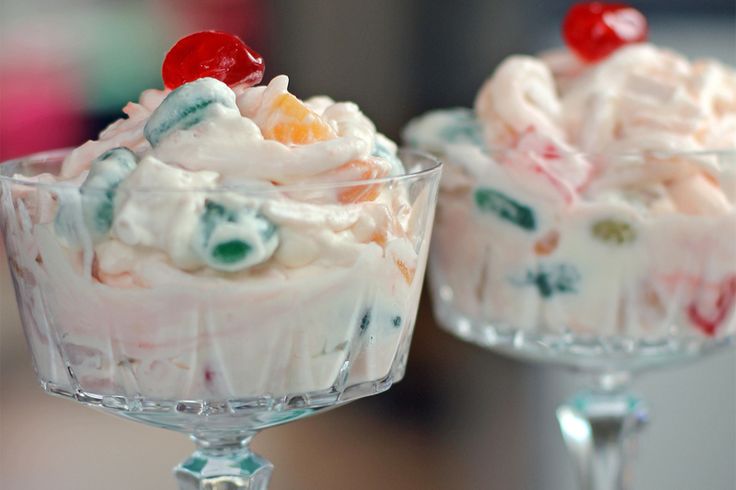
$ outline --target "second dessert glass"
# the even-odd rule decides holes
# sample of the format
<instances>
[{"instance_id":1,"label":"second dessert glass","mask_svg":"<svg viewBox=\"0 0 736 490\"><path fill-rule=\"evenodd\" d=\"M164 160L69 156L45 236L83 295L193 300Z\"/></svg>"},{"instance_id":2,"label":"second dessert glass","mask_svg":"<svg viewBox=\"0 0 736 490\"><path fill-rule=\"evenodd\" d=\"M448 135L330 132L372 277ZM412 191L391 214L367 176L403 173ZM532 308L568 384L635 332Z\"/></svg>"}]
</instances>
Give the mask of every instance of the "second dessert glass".
<instances>
[{"instance_id":1,"label":"second dessert glass","mask_svg":"<svg viewBox=\"0 0 736 490\"><path fill-rule=\"evenodd\" d=\"M204 270L193 274L165 266L165 261L140 256L139 275L109 276L116 264L99 265L100 244L95 248L93 231L87 226L79 198L100 199L103 214L106 190L86 189L88 196L80 196L80 188L42 177L58 174L65 150L10 161L0 165L0 225L4 237L23 325L40 385L47 391L141 423L189 434L198 450L174 470L181 489L265 489L273 466L248 448L252 438L263 429L309 416L356 399L384 391L403 377L425 269L441 165L430 157L407 151L400 155L407 171L405 175L353 182L290 185L269 188L232 186L195 190L155 187L116 191L145 194L149 213L166 212L162 207L183 205L198 194L206 204L203 222L209 237L217 237L212 228L238 218L227 212L228 203L248 202L262 213L278 213L287 220L291 207L311 210L314 223L339 227L340 218L330 215L327 196L336 194L356 196L387 191L395 198L385 226L395 226L388 240L372 235L365 246L324 265L303 266L278 274L265 268L245 280ZM224 260L249 253L241 242L222 242L209 251L215 259ZM259 232L266 243L271 233L266 228ZM335 212L350 213L349 206ZM124 253L110 255L125 260Z\"/></svg>"},{"instance_id":2,"label":"second dessert glass","mask_svg":"<svg viewBox=\"0 0 736 490\"><path fill-rule=\"evenodd\" d=\"M513 150L482 153L458 147L448 149L430 260L430 275L434 309L440 325L461 338L484 347L525 360L562 365L591 376L593 384L557 408L557 416L566 445L574 460L581 488L588 490L629 489L632 474L626 469L627 452L634 436L648 419L646 404L629 391L631 379L642 371L702 357L734 342L736 319L736 214L727 202L736 202L736 151L662 152L593 155L557 154L561 166L573 166L583 157L597 169L595 200L584 199L569 207L531 180L514 176L513 169L530 165L530 153ZM625 202L618 197L624 188Z\"/></svg>"}]
</instances>

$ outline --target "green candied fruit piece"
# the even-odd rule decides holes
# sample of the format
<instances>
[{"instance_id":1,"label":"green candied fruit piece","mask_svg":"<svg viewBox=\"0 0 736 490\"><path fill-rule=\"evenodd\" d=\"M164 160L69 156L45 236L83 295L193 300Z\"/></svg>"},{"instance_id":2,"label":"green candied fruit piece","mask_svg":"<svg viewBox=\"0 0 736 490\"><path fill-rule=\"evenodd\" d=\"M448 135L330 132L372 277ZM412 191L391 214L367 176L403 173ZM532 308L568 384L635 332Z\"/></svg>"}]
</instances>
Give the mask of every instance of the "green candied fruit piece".
<instances>
[{"instance_id":1,"label":"green candied fruit piece","mask_svg":"<svg viewBox=\"0 0 736 490\"><path fill-rule=\"evenodd\" d=\"M234 240L218 244L212 251L212 256L215 261L225 264L231 264L239 262L245 259L252 249L252 246L246 242L239 240Z\"/></svg>"},{"instance_id":2,"label":"green candied fruit piece","mask_svg":"<svg viewBox=\"0 0 736 490\"><path fill-rule=\"evenodd\" d=\"M632 242L636 239L637 235L636 231L632 225L624 221L613 219L605 219L600 221L595 222L592 227L592 233L595 238L604 242L619 245L627 244Z\"/></svg>"},{"instance_id":3,"label":"green candied fruit piece","mask_svg":"<svg viewBox=\"0 0 736 490\"><path fill-rule=\"evenodd\" d=\"M114 204L113 202L115 193L113 189L105 191L95 211L93 212L88 221L88 226L93 229L100 232L107 232L111 228L114 215Z\"/></svg>"},{"instance_id":4,"label":"green candied fruit piece","mask_svg":"<svg viewBox=\"0 0 736 490\"><path fill-rule=\"evenodd\" d=\"M535 214L533 209L515 200L496 190L484 187L475 189L474 196L475 203L479 210L495 214L500 218L509 222L527 231L534 231L537 227Z\"/></svg>"},{"instance_id":5,"label":"green candied fruit piece","mask_svg":"<svg viewBox=\"0 0 736 490\"><path fill-rule=\"evenodd\" d=\"M92 163L87 177L80 187L80 193L82 201L82 209L86 226L92 236L99 237L109 232L114 218L114 202L118 187L123 180L134 171L137 165L137 156L130 150L124 146L106 151L96 159Z\"/></svg>"},{"instance_id":6,"label":"green candied fruit piece","mask_svg":"<svg viewBox=\"0 0 736 490\"><path fill-rule=\"evenodd\" d=\"M229 272L241 270L263 263L273 255L279 243L276 226L260 213L250 208L233 209L208 199L205 203L205 208L194 236L193 249L203 262L214 269Z\"/></svg>"},{"instance_id":7,"label":"green candied fruit piece","mask_svg":"<svg viewBox=\"0 0 736 490\"><path fill-rule=\"evenodd\" d=\"M144 135L151 146L155 147L168 135L177 130L189 129L206 119L215 105L220 105L226 108L237 110L236 97L233 91L225 84L212 78L202 78L183 85L171 92L151 115L144 128Z\"/></svg>"},{"instance_id":8,"label":"green candied fruit piece","mask_svg":"<svg viewBox=\"0 0 736 490\"><path fill-rule=\"evenodd\" d=\"M371 309L367 309L362 316L360 322L359 326L360 330L360 334L363 335L370 325L371 324L372 314Z\"/></svg>"},{"instance_id":9,"label":"green candied fruit piece","mask_svg":"<svg viewBox=\"0 0 736 490\"><path fill-rule=\"evenodd\" d=\"M536 270L528 270L525 277L520 283L516 283L517 286L535 286L541 297L547 299L559 294L574 294L578 292L578 286L580 279L580 275L576 268L571 264L540 264Z\"/></svg>"}]
</instances>

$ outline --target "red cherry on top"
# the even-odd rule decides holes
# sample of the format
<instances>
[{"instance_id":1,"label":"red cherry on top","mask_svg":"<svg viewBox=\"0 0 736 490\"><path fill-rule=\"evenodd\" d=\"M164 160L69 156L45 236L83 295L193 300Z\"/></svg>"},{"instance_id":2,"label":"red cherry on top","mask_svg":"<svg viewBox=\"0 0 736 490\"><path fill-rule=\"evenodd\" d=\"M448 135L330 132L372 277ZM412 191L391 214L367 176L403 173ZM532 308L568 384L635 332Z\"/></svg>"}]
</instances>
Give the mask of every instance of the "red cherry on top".
<instances>
[{"instance_id":1,"label":"red cherry on top","mask_svg":"<svg viewBox=\"0 0 736 490\"><path fill-rule=\"evenodd\" d=\"M599 2L589 2L572 5L563 22L563 37L569 48L585 61L594 62L601 60L623 45L645 41L648 33L648 25L645 17L641 12L630 6L618 3L610 4Z\"/></svg>"},{"instance_id":2,"label":"red cherry on top","mask_svg":"<svg viewBox=\"0 0 736 490\"><path fill-rule=\"evenodd\" d=\"M203 31L188 35L179 40L167 53L162 66L162 75L165 86L170 89L174 89L185 83L201 78L210 77L217 79L232 87L239 84L244 84L250 86L257 85L262 80L265 68L264 60L260 55L249 47L237 36L226 33L214 31Z\"/></svg>"}]
</instances>

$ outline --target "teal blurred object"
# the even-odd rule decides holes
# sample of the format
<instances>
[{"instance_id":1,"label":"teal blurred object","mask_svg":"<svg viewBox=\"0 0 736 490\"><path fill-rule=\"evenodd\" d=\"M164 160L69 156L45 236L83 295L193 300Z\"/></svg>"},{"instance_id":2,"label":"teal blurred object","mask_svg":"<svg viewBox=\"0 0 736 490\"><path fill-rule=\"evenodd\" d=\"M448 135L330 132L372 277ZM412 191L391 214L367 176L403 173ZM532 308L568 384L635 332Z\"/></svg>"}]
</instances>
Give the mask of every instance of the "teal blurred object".
<instances>
[{"instance_id":1,"label":"teal blurred object","mask_svg":"<svg viewBox=\"0 0 736 490\"><path fill-rule=\"evenodd\" d=\"M71 22L80 24L79 32L85 32L85 37L89 38L81 55L87 59L86 87L88 109L93 112L118 112L124 101L137 100L141 91L147 88L163 88L160 73L161 60L168 47L171 34L168 34L167 23L147 3L131 2L117 2L112 7L75 16Z\"/></svg>"},{"instance_id":2,"label":"teal blurred object","mask_svg":"<svg viewBox=\"0 0 736 490\"><path fill-rule=\"evenodd\" d=\"M228 30L240 35L260 52L268 30L266 2L261 0L182 1L160 0L131 0L124 2L38 0L30 3L20 0L4 0L0 10L0 67L11 50L18 54L29 53L35 58L42 57L66 60L75 66L85 80L80 87L89 112L117 112L126 101L136 100L141 91L147 88L162 88L160 69L164 54L178 38L193 31L209 29Z\"/></svg>"}]
</instances>

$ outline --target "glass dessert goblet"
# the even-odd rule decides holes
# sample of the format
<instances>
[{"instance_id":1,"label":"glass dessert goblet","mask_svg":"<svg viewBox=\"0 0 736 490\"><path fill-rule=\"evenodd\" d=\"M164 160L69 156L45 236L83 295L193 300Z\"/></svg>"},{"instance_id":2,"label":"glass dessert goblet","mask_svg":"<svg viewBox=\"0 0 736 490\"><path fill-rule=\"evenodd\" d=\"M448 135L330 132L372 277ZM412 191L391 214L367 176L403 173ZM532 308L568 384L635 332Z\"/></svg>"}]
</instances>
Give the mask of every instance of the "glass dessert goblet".
<instances>
[{"instance_id":1,"label":"glass dessert goblet","mask_svg":"<svg viewBox=\"0 0 736 490\"><path fill-rule=\"evenodd\" d=\"M641 371L703 357L733 343L736 327L736 151L666 152L640 152L596 155L552 154L558 168L574 168L583 159L591 164L594 178L571 194L564 185L555 186L549 174L534 171L541 156L515 150L484 152L477 148L448 146L430 260L430 278L435 313L444 329L474 344L525 360L565 366L592 376L594 383L558 408L557 416L566 445L575 462L582 489L605 490L629 488L630 480L624 465L631 440L648 418L645 404L629 392L630 380Z\"/></svg>"},{"instance_id":2,"label":"glass dessert goblet","mask_svg":"<svg viewBox=\"0 0 736 490\"><path fill-rule=\"evenodd\" d=\"M273 465L249 449L251 439L263 429L306 417L365 396L381 393L403 377L426 263L441 165L432 158L411 151L399 154L407 170L405 175L353 182L309 183L294 185L220 185L199 189L135 186L105 187L100 180L83 187L54 179L67 152L58 150L0 164L0 219L22 321L37 375L44 390L132 420L190 435L198 450L174 470L180 489L263 489L267 486ZM176 253L122 243L101 234L115 206L117 237L125 237L125 226L135 226L124 218L134 212L139 221L158 215L176 219L191 222L193 240L181 244L204 262L204 266L171 265ZM293 220L312 229L301 243L283 235ZM246 260L261 261L246 270L227 272L228 264ZM334 234L351 233L351 247L335 247ZM381 204L369 198L380 194Z\"/></svg>"}]
</instances>

